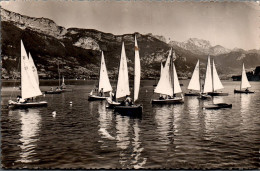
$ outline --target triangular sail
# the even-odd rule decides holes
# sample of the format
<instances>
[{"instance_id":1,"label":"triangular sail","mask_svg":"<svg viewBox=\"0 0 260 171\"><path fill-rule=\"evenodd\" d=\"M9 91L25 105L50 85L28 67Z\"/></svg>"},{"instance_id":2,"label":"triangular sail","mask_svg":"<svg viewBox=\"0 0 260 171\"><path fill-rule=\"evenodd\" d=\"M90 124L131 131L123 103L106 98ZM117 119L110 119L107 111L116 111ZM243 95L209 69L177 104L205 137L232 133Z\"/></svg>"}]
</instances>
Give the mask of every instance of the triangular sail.
<instances>
[{"instance_id":1,"label":"triangular sail","mask_svg":"<svg viewBox=\"0 0 260 171\"><path fill-rule=\"evenodd\" d=\"M224 88L221 82L216 69L215 64L213 59L213 91L217 90L222 89Z\"/></svg>"},{"instance_id":2,"label":"triangular sail","mask_svg":"<svg viewBox=\"0 0 260 171\"><path fill-rule=\"evenodd\" d=\"M65 84L64 75L62 78L62 82L61 86L65 86Z\"/></svg>"},{"instance_id":3,"label":"triangular sail","mask_svg":"<svg viewBox=\"0 0 260 171\"><path fill-rule=\"evenodd\" d=\"M164 75L163 74L163 70L164 68L162 62L161 63L161 69L160 76Z\"/></svg>"},{"instance_id":4,"label":"triangular sail","mask_svg":"<svg viewBox=\"0 0 260 171\"><path fill-rule=\"evenodd\" d=\"M21 95L23 99L29 98L37 96L42 95L41 91L40 91L38 83L36 81L34 74L32 70L32 66L31 66L22 41L21 39Z\"/></svg>"},{"instance_id":5,"label":"triangular sail","mask_svg":"<svg viewBox=\"0 0 260 171\"><path fill-rule=\"evenodd\" d=\"M193 72L193 74L189 83L188 88L190 90L198 90L199 92L200 88L200 82L199 67L199 59L198 61Z\"/></svg>"},{"instance_id":6,"label":"triangular sail","mask_svg":"<svg viewBox=\"0 0 260 171\"><path fill-rule=\"evenodd\" d=\"M139 49L137 43L136 36L135 39L135 68L134 73L135 71L134 75L135 73L134 78L134 100L135 102L138 98L140 86L141 72L141 66L140 62Z\"/></svg>"},{"instance_id":7,"label":"triangular sail","mask_svg":"<svg viewBox=\"0 0 260 171\"><path fill-rule=\"evenodd\" d=\"M244 62L243 64L242 73L241 78L242 76L241 81L241 89L246 88L252 87L251 86L247 78L246 71L245 72Z\"/></svg>"},{"instance_id":8,"label":"triangular sail","mask_svg":"<svg viewBox=\"0 0 260 171\"><path fill-rule=\"evenodd\" d=\"M36 81L38 84L39 86L39 79L37 70L31 55L29 52L29 60L32 70L32 71L34 75L34 77Z\"/></svg>"},{"instance_id":9,"label":"triangular sail","mask_svg":"<svg viewBox=\"0 0 260 171\"><path fill-rule=\"evenodd\" d=\"M168 95L172 96L173 94L173 89L171 84L169 71L170 67L170 62L172 53L172 49L171 49L167 58L165 65L161 74L163 74L160 77L159 81L154 91L156 93Z\"/></svg>"},{"instance_id":10,"label":"triangular sail","mask_svg":"<svg viewBox=\"0 0 260 171\"><path fill-rule=\"evenodd\" d=\"M116 94L116 98L120 98L126 96L126 95L130 95L129 86L129 81L128 72L127 61L125 51L124 42L122 45L122 50L121 54L120 65L119 69L118 78Z\"/></svg>"},{"instance_id":11,"label":"triangular sail","mask_svg":"<svg viewBox=\"0 0 260 171\"><path fill-rule=\"evenodd\" d=\"M112 87L110 83L107 71L105 62L104 57L103 51L102 50L101 61L100 71L99 80L99 84L98 91L100 91L103 87L103 92L107 92L112 91Z\"/></svg>"},{"instance_id":12,"label":"triangular sail","mask_svg":"<svg viewBox=\"0 0 260 171\"><path fill-rule=\"evenodd\" d=\"M180 93L182 92L179 82L176 70L174 63L173 64L173 74L174 78L173 76L174 80L173 85L174 86L173 90L174 90L173 94Z\"/></svg>"},{"instance_id":13,"label":"triangular sail","mask_svg":"<svg viewBox=\"0 0 260 171\"><path fill-rule=\"evenodd\" d=\"M208 61L207 66L205 79L203 93L211 92L213 91L212 82L212 74L211 70L210 57L208 57Z\"/></svg>"}]
</instances>

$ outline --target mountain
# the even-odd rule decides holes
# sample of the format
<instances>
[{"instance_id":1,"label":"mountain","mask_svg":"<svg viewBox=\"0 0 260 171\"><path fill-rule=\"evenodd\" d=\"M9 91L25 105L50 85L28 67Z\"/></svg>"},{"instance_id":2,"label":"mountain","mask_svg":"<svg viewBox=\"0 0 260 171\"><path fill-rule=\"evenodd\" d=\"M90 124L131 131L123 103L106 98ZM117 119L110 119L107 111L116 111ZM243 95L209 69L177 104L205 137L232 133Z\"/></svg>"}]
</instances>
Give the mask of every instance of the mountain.
<instances>
[{"instance_id":1,"label":"mountain","mask_svg":"<svg viewBox=\"0 0 260 171\"><path fill-rule=\"evenodd\" d=\"M165 37L151 34L142 34L138 33L119 35L114 35L110 33L105 33L94 29L72 28L66 28L59 26L52 20L45 18L36 18L18 14L1 8L1 22L2 44L2 78L15 78L20 76L19 68L20 54L20 41L23 40L26 50L31 53L36 65L41 78L58 78L58 63L61 73L67 78L97 78L99 70L101 51L104 51L105 58L109 75L112 78L117 78L118 66L121 53L122 43L124 41L128 60L129 74L131 79L133 77L134 57L134 36L136 34L140 51L142 74L143 79L159 77L160 71L160 63L166 61L167 55L172 46L176 54L177 58L175 62L177 70L179 76L191 76L193 70L198 59L200 59L201 63L202 73L205 73L207 54L210 52L214 52L218 72L223 76L234 72L234 69L241 69L240 63L245 61L249 63L248 67L256 67L258 61L252 58L259 58L259 53L253 51L231 51L219 45L212 47L209 41L192 38L185 42L171 42L167 45ZM230 58L228 64L225 62L226 58ZM236 59L239 62L231 62Z\"/></svg>"},{"instance_id":2,"label":"mountain","mask_svg":"<svg viewBox=\"0 0 260 171\"><path fill-rule=\"evenodd\" d=\"M204 55L209 55L207 54L214 55L212 56L228 53L232 50L227 49L222 46L218 45L215 46L211 46L210 42L206 40L195 38L191 38L186 41L182 42L172 41L168 43L172 46L177 46L190 51L195 54Z\"/></svg>"}]
</instances>

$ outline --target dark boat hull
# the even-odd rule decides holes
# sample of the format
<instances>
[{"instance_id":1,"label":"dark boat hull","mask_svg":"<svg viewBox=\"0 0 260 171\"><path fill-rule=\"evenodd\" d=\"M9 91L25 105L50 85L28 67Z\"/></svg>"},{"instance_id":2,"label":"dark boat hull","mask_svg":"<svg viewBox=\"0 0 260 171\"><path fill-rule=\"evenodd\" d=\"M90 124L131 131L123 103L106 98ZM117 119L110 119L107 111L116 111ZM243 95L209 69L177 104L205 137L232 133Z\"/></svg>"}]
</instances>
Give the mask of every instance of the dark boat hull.
<instances>
[{"instance_id":1,"label":"dark boat hull","mask_svg":"<svg viewBox=\"0 0 260 171\"><path fill-rule=\"evenodd\" d=\"M207 94L203 94L199 96L198 99L204 100L208 100L212 99L212 96L206 95Z\"/></svg>"},{"instance_id":2,"label":"dark boat hull","mask_svg":"<svg viewBox=\"0 0 260 171\"><path fill-rule=\"evenodd\" d=\"M102 100L107 100L105 99L109 97L102 96L90 95L89 95L88 98L89 101L93 101Z\"/></svg>"},{"instance_id":3,"label":"dark boat hull","mask_svg":"<svg viewBox=\"0 0 260 171\"><path fill-rule=\"evenodd\" d=\"M152 104L179 104L184 103L183 98L176 98L172 99L161 99L163 100L159 99L154 99L152 100Z\"/></svg>"},{"instance_id":4,"label":"dark boat hull","mask_svg":"<svg viewBox=\"0 0 260 171\"><path fill-rule=\"evenodd\" d=\"M133 105L129 106L116 106L114 107L114 111L119 113L122 114L128 115L131 116L137 116L142 114L143 107L140 105Z\"/></svg>"},{"instance_id":5,"label":"dark boat hull","mask_svg":"<svg viewBox=\"0 0 260 171\"><path fill-rule=\"evenodd\" d=\"M48 105L48 102L44 101L39 101L41 102L33 102L21 103L17 103L15 102L10 104L9 102L8 107L13 108L27 108L40 107L44 107Z\"/></svg>"},{"instance_id":6,"label":"dark boat hull","mask_svg":"<svg viewBox=\"0 0 260 171\"><path fill-rule=\"evenodd\" d=\"M185 93L185 96L199 96L201 94L199 93Z\"/></svg>"},{"instance_id":7,"label":"dark boat hull","mask_svg":"<svg viewBox=\"0 0 260 171\"><path fill-rule=\"evenodd\" d=\"M58 90L56 91L46 91L43 93L48 94L61 94L62 92L62 90Z\"/></svg>"},{"instance_id":8,"label":"dark boat hull","mask_svg":"<svg viewBox=\"0 0 260 171\"><path fill-rule=\"evenodd\" d=\"M253 91L239 90L234 90L234 93L246 94L250 94L255 93Z\"/></svg>"},{"instance_id":9,"label":"dark boat hull","mask_svg":"<svg viewBox=\"0 0 260 171\"><path fill-rule=\"evenodd\" d=\"M228 93L214 92L209 92L208 95L213 96L228 96L229 94Z\"/></svg>"},{"instance_id":10,"label":"dark boat hull","mask_svg":"<svg viewBox=\"0 0 260 171\"><path fill-rule=\"evenodd\" d=\"M217 109L228 108L232 108L232 104L220 103L216 104L215 104L203 107L203 109Z\"/></svg>"}]
</instances>

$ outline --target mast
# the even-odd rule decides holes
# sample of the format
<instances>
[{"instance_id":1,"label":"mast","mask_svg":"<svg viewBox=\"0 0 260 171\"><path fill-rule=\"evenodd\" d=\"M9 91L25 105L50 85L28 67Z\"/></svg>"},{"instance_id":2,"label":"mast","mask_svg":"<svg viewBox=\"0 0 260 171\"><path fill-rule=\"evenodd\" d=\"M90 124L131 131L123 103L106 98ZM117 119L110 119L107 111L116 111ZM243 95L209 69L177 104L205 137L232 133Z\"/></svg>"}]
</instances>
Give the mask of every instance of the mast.
<instances>
[{"instance_id":1,"label":"mast","mask_svg":"<svg viewBox=\"0 0 260 171\"><path fill-rule=\"evenodd\" d=\"M212 63L212 67L210 68L212 72L211 72L211 75L212 75L212 92L214 92L214 75L213 75L213 65L214 65L214 62ZM209 57L210 58L210 56ZM214 61L214 60L213 61Z\"/></svg>"},{"instance_id":2,"label":"mast","mask_svg":"<svg viewBox=\"0 0 260 171\"><path fill-rule=\"evenodd\" d=\"M199 64L198 66L199 79L200 91L201 93L202 91L201 83L200 72L200 66ZM198 65L199 63L199 61L198 59Z\"/></svg>"},{"instance_id":3,"label":"mast","mask_svg":"<svg viewBox=\"0 0 260 171\"><path fill-rule=\"evenodd\" d=\"M58 69L59 81L59 88L60 86L60 75L59 64L59 60L58 62Z\"/></svg>"}]
</instances>

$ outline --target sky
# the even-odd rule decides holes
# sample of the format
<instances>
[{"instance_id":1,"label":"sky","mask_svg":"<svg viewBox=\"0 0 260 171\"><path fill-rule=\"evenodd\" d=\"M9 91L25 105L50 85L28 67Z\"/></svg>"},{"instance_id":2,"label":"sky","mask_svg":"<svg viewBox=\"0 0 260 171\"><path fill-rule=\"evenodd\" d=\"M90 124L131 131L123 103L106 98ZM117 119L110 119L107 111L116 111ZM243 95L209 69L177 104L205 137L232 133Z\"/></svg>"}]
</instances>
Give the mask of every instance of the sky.
<instances>
[{"instance_id":1,"label":"sky","mask_svg":"<svg viewBox=\"0 0 260 171\"><path fill-rule=\"evenodd\" d=\"M171 40L183 42L190 38L195 38L204 39L210 41L212 45L221 45L229 49L238 48L248 49L260 49L260 2L187 2L165 1L161 2L148 0L144 1L137 0L133 1L107 0L90 0L86 1L80 0L74 0L60 1L56 0L28 1L17 0L15 1L5 1L0 3L2 7L8 10L32 17L44 17L54 20L57 24L66 28L75 27L79 28L94 29L101 31L118 35L137 32L144 34L151 33L155 35L163 35L168 41Z\"/></svg>"}]
</instances>

